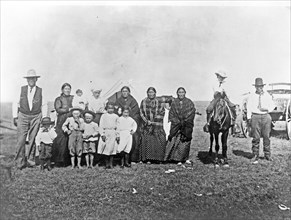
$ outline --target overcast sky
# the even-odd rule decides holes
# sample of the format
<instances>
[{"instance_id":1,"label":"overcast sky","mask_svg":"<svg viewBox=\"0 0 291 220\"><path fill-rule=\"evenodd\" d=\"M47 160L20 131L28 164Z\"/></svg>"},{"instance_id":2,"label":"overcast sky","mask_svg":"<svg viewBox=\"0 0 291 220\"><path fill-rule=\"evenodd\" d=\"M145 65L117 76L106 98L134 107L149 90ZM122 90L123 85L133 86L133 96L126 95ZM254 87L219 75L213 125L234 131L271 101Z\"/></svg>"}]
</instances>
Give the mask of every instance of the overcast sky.
<instances>
[{"instance_id":1,"label":"overcast sky","mask_svg":"<svg viewBox=\"0 0 291 220\"><path fill-rule=\"evenodd\" d=\"M43 88L48 100L54 100L60 93L60 87L65 82L71 83L74 91L78 88L89 90L89 81L93 81L94 87L100 87L105 90L111 87L117 80L131 80L134 90L133 94L139 100L146 96L146 89L150 86L155 86L159 95L174 95L178 86L183 86L187 91L187 96L194 100L210 100L212 96L212 85L215 78L214 72L220 69L225 70L228 75L227 81L228 93L231 98L237 101L243 93L253 90L252 85L256 77L262 77L266 83L277 82L290 82L290 7L282 6L258 6L254 7L246 6L161 6L155 5L143 6L49 5L17 3L1 2L1 101L11 101L19 97L19 86L27 84L23 77L29 69L34 68L41 76L37 84Z\"/></svg>"}]
</instances>

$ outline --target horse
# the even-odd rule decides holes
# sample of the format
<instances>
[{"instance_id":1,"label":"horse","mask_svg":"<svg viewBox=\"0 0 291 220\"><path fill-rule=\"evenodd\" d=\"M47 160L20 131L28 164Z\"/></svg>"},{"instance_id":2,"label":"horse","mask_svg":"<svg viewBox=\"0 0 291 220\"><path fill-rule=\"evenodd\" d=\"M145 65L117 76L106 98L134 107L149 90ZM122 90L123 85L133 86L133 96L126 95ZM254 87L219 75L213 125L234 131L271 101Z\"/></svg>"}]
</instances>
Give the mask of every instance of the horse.
<instances>
[{"instance_id":1,"label":"horse","mask_svg":"<svg viewBox=\"0 0 291 220\"><path fill-rule=\"evenodd\" d=\"M224 167L228 167L227 152L227 141L229 133L229 129L231 126L231 115L229 106L228 106L226 101L222 98L220 98L216 105L214 109L213 116L209 124L210 144L209 155L211 158L212 154L212 149L214 138L215 140L215 160L214 158L215 167L219 166L218 156L219 148L220 148L219 143L219 135L221 132L222 153L222 158L221 162Z\"/></svg>"}]
</instances>

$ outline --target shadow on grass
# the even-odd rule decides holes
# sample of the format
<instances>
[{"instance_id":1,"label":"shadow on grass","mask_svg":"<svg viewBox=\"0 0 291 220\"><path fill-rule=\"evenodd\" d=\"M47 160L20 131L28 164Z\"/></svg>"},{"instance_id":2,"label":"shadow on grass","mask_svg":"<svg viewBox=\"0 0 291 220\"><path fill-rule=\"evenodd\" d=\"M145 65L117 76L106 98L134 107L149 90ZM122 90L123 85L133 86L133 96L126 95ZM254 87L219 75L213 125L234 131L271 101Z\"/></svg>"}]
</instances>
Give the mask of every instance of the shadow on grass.
<instances>
[{"instance_id":1,"label":"shadow on grass","mask_svg":"<svg viewBox=\"0 0 291 220\"><path fill-rule=\"evenodd\" d=\"M244 158L250 159L254 156L253 155L251 152L247 152L240 150L233 150L233 154L237 156L246 157Z\"/></svg>"},{"instance_id":2,"label":"shadow on grass","mask_svg":"<svg viewBox=\"0 0 291 220\"><path fill-rule=\"evenodd\" d=\"M197 156L200 161L204 164L212 164L213 162L213 158L208 155L208 151L199 151Z\"/></svg>"}]
</instances>

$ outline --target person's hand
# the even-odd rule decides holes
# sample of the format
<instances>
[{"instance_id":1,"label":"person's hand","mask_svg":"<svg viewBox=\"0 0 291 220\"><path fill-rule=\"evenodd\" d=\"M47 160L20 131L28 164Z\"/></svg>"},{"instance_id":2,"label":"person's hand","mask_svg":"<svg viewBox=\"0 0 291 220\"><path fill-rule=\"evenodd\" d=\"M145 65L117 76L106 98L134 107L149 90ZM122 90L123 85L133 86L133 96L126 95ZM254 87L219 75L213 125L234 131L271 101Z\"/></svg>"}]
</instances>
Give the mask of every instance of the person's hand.
<instances>
[{"instance_id":1,"label":"person's hand","mask_svg":"<svg viewBox=\"0 0 291 220\"><path fill-rule=\"evenodd\" d=\"M67 130L67 134L69 135L73 132L71 130Z\"/></svg>"},{"instance_id":2,"label":"person's hand","mask_svg":"<svg viewBox=\"0 0 291 220\"><path fill-rule=\"evenodd\" d=\"M120 142L120 137L116 137L116 141L118 145Z\"/></svg>"},{"instance_id":3,"label":"person's hand","mask_svg":"<svg viewBox=\"0 0 291 220\"><path fill-rule=\"evenodd\" d=\"M16 118L13 118L13 122L14 126L16 126L17 128L18 124L18 117L14 117Z\"/></svg>"},{"instance_id":4,"label":"person's hand","mask_svg":"<svg viewBox=\"0 0 291 220\"><path fill-rule=\"evenodd\" d=\"M105 142L106 140L106 136L101 136L102 141Z\"/></svg>"},{"instance_id":5,"label":"person's hand","mask_svg":"<svg viewBox=\"0 0 291 220\"><path fill-rule=\"evenodd\" d=\"M88 137L88 135L84 134L82 134L82 137L85 139L89 138Z\"/></svg>"}]
</instances>

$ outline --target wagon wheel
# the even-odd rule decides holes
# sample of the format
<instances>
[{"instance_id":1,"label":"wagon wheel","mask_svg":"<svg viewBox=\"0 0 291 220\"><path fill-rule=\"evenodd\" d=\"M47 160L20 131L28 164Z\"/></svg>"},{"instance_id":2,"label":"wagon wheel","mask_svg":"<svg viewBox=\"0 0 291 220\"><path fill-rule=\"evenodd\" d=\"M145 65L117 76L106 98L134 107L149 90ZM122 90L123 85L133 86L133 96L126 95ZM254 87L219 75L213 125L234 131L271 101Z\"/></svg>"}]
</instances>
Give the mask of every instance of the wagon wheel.
<instances>
[{"instance_id":1,"label":"wagon wheel","mask_svg":"<svg viewBox=\"0 0 291 220\"><path fill-rule=\"evenodd\" d=\"M242 121L240 126L241 128L242 133L245 138L247 138L248 130L247 122L246 121Z\"/></svg>"}]
</instances>

